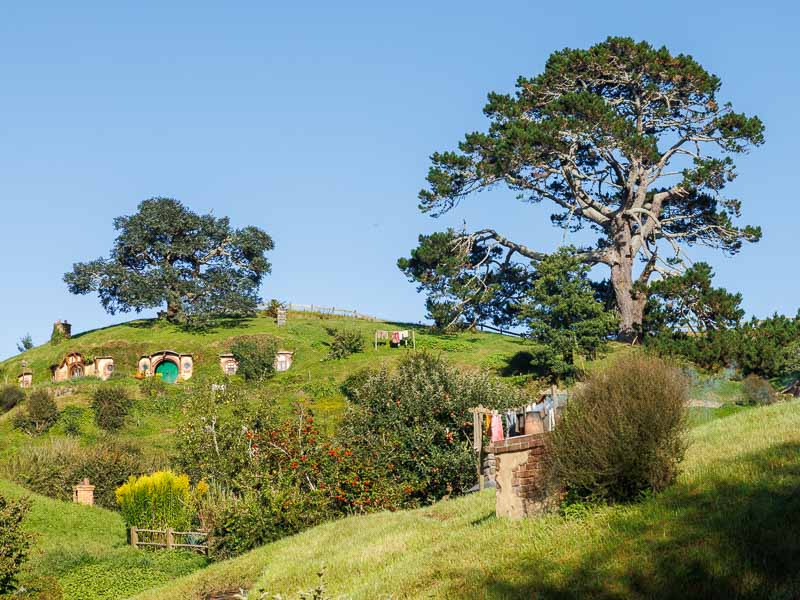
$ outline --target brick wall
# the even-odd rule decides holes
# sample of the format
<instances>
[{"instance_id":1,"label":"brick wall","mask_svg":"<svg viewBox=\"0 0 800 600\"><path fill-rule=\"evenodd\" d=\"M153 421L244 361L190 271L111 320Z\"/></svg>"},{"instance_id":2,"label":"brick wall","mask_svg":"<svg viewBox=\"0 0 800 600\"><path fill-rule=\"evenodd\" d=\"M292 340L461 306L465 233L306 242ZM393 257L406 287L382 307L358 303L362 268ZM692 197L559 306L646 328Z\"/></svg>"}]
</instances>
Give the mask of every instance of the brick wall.
<instances>
[{"instance_id":1,"label":"brick wall","mask_svg":"<svg viewBox=\"0 0 800 600\"><path fill-rule=\"evenodd\" d=\"M487 450L495 455L496 509L497 516L520 518L540 513L546 508L548 501L548 488L546 477L545 463L547 450L547 434L534 434L508 438L500 442L493 442Z\"/></svg>"}]
</instances>

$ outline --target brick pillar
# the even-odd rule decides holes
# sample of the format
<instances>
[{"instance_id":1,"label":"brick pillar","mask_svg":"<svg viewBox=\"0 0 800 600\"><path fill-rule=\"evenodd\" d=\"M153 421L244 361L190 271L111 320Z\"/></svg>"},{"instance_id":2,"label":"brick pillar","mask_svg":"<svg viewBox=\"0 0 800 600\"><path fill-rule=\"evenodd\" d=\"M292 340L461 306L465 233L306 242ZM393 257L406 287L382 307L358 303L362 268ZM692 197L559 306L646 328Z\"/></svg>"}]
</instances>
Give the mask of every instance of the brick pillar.
<instances>
[{"instance_id":1,"label":"brick pillar","mask_svg":"<svg viewBox=\"0 0 800 600\"><path fill-rule=\"evenodd\" d=\"M496 513L498 517L520 518L542 513L548 504L548 491L545 463L547 449L545 433L512 437L491 444L487 450L495 455Z\"/></svg>"},{"instance_id":2,"label":"brick pillar","mask_svg":"<svg viewBox=\"0 0 800 600\"><path fill-rule=\"evenodd\" d=\"M94 505L94 499L93 494L95 486L91 485L88 479L84 478L82 482L73 487L73 502L74 502L86 505Z\"/></svg>"}]
</instances>

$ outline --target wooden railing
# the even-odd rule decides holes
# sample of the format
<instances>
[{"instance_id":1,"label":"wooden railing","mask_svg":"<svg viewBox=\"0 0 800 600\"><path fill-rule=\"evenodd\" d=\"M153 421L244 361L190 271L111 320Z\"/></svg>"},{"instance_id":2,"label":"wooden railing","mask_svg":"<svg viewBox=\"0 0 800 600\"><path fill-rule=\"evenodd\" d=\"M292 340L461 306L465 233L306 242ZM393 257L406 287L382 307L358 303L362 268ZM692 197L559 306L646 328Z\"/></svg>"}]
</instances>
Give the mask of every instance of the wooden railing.
<instances>
[{"instance_id":1,"label":"wooden railing","mask_svg":"<svg viewBox=\"0 0 800 600\"><path fill-rule=\"evenodd\" d=\"M130 542L133 547L150 547L172 549L177 549L184 548L208 554L208 532L192 531L186 532L169 529L163 530L145 529L134 527L130 527Z\"/></svg>"},{"instance_id":2,"label":"wooden railing","mask_svg":"<svg viewBox=\"0 0 800 600\"><path fill-rule=\"evenodd\" d=\"M525 335L515 332L510 331L484 324L478 324L477 327L479 327L481 331L487 330L498 333L504 335L522 338L526 337Z\"/></svg>"},{"instance_id":3,"label":"wooden railing","mask_svg":"<svg viewBox=\"0 0 800 600\"><path fill-rule=\"evenodd\" d=\"M380 321L376 317L364 314L354 310L310 304L305 304L287 303L283 305L289 312L301 312L344 317L374 321ZM263 310L267 308L267 305L262 305L258 307Z\"/></svg>"}]
</instances>

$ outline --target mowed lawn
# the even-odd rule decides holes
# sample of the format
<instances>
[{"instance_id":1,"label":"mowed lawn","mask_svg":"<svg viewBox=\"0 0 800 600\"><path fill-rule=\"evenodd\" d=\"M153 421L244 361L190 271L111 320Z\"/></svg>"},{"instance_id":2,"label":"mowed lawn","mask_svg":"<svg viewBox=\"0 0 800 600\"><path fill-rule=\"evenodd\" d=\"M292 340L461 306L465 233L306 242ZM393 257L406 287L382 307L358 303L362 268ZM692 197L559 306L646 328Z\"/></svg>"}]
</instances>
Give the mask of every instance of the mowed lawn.
<instances>
[{"instance_id":1,"label":"mowed lawn","mask_svg":"<svg viewBox=\"0 0 800 600\"><path fill-rule=\"evenodd\" d=\"M155 552L136 550L127 544L125 526L119 514L103 509L62 502L31 493L21 487L0 479L0 494L13 498L25 496L31 499L32 507L24 522L26 530L34 534L34 546L22 576L22 584L35 587L41 583L41 577L55 578L62 589L64 600L114 600L126 598L140 591L168 581L207 565L205 557L183 551Z\"/></svg>"},{"instance_id":2,"label":"mowed lawn","mask_svg":"<svg viewBox=\"0 0 800 600\"><path fill-rule=\"evenodd\" d=\"M316 586L316 572L324 567L326 590L331 597L385 598L800 598L800 403L794 401L747 411L700 425L690 432L691 444L680 480L668 491L637 504L580 511L568 518L556 515L514 522L495 518L492 490L414 511L354 517L324 525L253 551L242 557L215 565L140 595L136 599L200 598L204 591L253 587L287 595Z\"/></svg>"}]
</instances>

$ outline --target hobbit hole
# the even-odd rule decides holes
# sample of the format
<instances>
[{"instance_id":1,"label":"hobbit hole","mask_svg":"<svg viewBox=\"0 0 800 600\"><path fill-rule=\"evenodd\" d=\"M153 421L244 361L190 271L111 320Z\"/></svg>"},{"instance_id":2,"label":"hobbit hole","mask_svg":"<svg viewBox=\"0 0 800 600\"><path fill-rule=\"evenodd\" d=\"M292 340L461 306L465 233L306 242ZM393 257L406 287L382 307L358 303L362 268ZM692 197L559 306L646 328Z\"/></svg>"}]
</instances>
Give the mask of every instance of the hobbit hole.
<instances>
[{"instance_id":1,"label":"hobbit hole","mask_svg":"<svg viewBox=\"0 0 800 600\"><path fill-rule=\"evenodd\" d=\"M184 380L190 379L193 373L193 354L180 354L176 352L166 350L156 353L140 357L138 365L138 371L146 377L157 376L161 377L166 383L176 383L179 379Z\"/></svg>"},{"instance_id":2,"label":"hobbit hole","mask_svg":"<svg viewBox=\"0 0 800 600\"><path fill-rule=\"evenodd\" d=\"M51 365L51 380L54 382L66 381L72 379L82 377L95 377L105 380L112 375L114 367L114 361L112 357L108 356L96 357L91 360L86 360L82 354L77 352L71 352L66 355L59 364Z\"/></svg>"}]
</instances>

